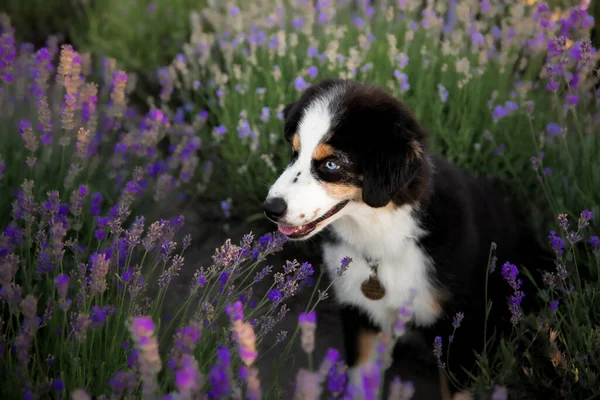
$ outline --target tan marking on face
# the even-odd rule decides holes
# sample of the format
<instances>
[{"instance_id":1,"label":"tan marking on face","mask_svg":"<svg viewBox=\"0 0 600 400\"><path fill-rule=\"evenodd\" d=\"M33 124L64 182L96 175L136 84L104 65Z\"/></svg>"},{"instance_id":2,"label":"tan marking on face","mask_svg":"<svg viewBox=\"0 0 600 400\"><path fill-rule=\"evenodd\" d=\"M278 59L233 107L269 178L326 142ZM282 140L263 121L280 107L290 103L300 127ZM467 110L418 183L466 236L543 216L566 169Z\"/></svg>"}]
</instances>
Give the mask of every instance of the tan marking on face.
<instances>
[{"instance_id":1,"label":"tan marking on face","mask_svg":"<svg viewBox=\"0 0 600 400\"><path fill-rule=\"evenodd\" d=\"M357 347L358 355L356 363L356 366L363 366L371 361L374 353L377 337L377 333L362 330L359 334L358 339Z\"/></svg>"},{"instance_id":2,"label":"tan marking on face","mask_svg":"<svg viewBox=\"0 0 600 400\"><path fill-rule=\"evenodd\" d=\"M334 154L333 149L330 145L326 144L319 144L315 149L314 153L313 154L313 159L318 160L322 160L333 155Z\"/></svg>"},{"instance_id":3,"label":"tan marking on face","mask_svg":"<svg viewBox=\"0 0 600 400\"><path fill-rule=\"evenodd\" d=\"M295 133L292 140L292 145L293 149L297 152L299 152L300 148L300 138L298 133Z\"/></svg>"},{"instance_id":4,"label":"tan marking on face","mask_svg":"<svg viewBox=\"0 0 600 400\"><path fill-rule=\"evenodd\" d=\"M339 184L333 183L323 182L322 184L325 190L330 197L341 200L360 200L362 196L362 189L358 187L350 185Z\"/></svg>"}]
</instances>

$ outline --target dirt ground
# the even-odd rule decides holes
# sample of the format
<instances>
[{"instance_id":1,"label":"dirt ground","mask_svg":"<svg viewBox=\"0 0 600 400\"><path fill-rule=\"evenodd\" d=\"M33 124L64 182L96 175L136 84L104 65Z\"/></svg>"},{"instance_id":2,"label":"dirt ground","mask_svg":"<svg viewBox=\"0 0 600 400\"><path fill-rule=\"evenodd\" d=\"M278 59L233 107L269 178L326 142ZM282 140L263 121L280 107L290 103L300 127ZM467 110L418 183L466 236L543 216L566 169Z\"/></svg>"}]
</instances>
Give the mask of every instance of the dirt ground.
<instances>
[{"instance_id":1,"label":"dirt ground","mask_svg":"<svg viewBox=\"0 0 600 400\"><path fill-rule=\"evenodd\" d=\"M231 223L228 232L224 231L222 223L204 220L199 216L192 213L186 216L186 233L191 233L193 238L192 244L185 254L186 266L179 276L171 285L171 290L165 301L165 307L172 310L177 308L188 291L187 287L194 273L199 266L210 266L211 258L216 248L221 246L228 237L236 244L244 234L252 231L258 237L268 232L271 227L260 224L251 225L240 223ZM415 361L413 356L397 353L393 364L386 374L386 385L395 376L399 376L403 381L411 380L415 387L414 399L428 399L435 400L441 398L438 370L436 366L426 366ZM341 326L333 296L317 306L317 328L314 359L317 366L323 358L328 348L332 347L338 349L343 354L343 346ZM258 361L262 388L266 388L272 385L276 379L290 396L293 392L294 381L299 368L307 365L307 358L300 346L298 338L293 345L291 354L295 362L275 371L273 365L280 353L276 350L271 351ZM283 321L279 323L272 336L281 330L287 330L290 336L296 327L298 314L305 310L313 288L299 292L293 299L287 301L290 311ZM276 268L283 265L286 259L312 262L317 277L319 272L319 259L308 259L302 253L301 245L295 243L287 245L282 252L274 256L268 263ZM263 343L272 343L272 339L267 337ZM323 281L320 286L326 287L327 283ZM255 291L261 291L258 286Z\"/></svg>"}]
</instances>

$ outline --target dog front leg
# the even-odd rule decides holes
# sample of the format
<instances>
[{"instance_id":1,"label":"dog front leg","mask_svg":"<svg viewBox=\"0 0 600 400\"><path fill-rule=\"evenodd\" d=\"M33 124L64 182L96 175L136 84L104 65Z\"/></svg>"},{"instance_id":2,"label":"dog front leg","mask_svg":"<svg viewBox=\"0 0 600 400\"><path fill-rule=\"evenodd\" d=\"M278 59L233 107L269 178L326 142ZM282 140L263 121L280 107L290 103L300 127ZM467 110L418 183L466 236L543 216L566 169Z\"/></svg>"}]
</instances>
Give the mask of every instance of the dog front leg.
<instances>
[{"instance_id":1,"label":"dog front leg","mask_svg":"<svg viewBox=\"0 0 600 400\"><path fill-rule=\"evenodd\" d=\"M344 345L346 356L346 363L348 366L348 377L349 383L355 388L361 387L362 379L362 374L366 367L373 363L376 359L377 355L378 334L382 331L380 328L371 323L367 315L360 311L357 307L351 306L342 306L341 311L341 317L343 332Z\"/></svg>"}]
</instances>

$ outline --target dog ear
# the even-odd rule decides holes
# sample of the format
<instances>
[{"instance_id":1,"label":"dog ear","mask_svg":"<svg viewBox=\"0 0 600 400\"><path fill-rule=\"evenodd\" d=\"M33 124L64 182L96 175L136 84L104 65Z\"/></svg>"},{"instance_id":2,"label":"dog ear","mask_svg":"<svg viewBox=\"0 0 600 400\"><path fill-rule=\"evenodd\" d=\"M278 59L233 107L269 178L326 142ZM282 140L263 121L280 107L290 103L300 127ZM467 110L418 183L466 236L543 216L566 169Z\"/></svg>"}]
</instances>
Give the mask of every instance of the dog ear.
<instances>
[{"instance_id":1,"label":"dog ear","mask_svg":"<svg viewBox=\"0 0 600 400\"><path fill-rule=\"evenodd\" d=\"M292 109L297 103L297 101L295 101L285 105L282 111L282 113L284 120L287 120Z\"/></svg>"},{"instance_id":2,"label":"dog ear","mask_svg":"<svg viewBox=\"0 0 600 400\"><path fill-rule=\"evenodd\" d=\"M282 111L284 122L284 136L287 142L291 143L293 137L296 132L300 114L295 108L298 102L295 101L288 104L284 107Z\"/></svg>"},{"instance_id":3,"label":"dog ear","mask_svg":"<svg viewBox=\"0 0 600 400\"><path fill-rule=\"evenodd\" d=\"M413 195L412 184L422 170L424 161L423 156L423 147L415 137L407 136L405 130L404 133L396 132L390 140L380 142L369 154L365 160L363 174L362 197L364 202L371 207L377 208L386 206L393 198L401 201L406 201Z\"/></svg>"}]
</instances>

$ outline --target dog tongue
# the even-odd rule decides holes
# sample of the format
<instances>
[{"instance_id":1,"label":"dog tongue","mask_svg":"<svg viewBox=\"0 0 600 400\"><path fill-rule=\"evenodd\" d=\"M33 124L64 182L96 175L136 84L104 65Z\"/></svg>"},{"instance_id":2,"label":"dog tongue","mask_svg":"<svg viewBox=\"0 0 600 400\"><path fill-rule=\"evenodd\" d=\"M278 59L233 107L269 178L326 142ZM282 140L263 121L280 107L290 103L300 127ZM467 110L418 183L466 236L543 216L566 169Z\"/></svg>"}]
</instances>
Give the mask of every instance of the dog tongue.
<instances>
[{"instance_id":1,"label":"dog tongue","mask_svg":"<svg viewBox=\"0 0 600 400\"><path fill-rule=\"evenodd\" d=\"M297 231L298 229L298 227L288 226L278 225L278 231L285 235L290 235Z\"/></svg>"}]
</instances>

